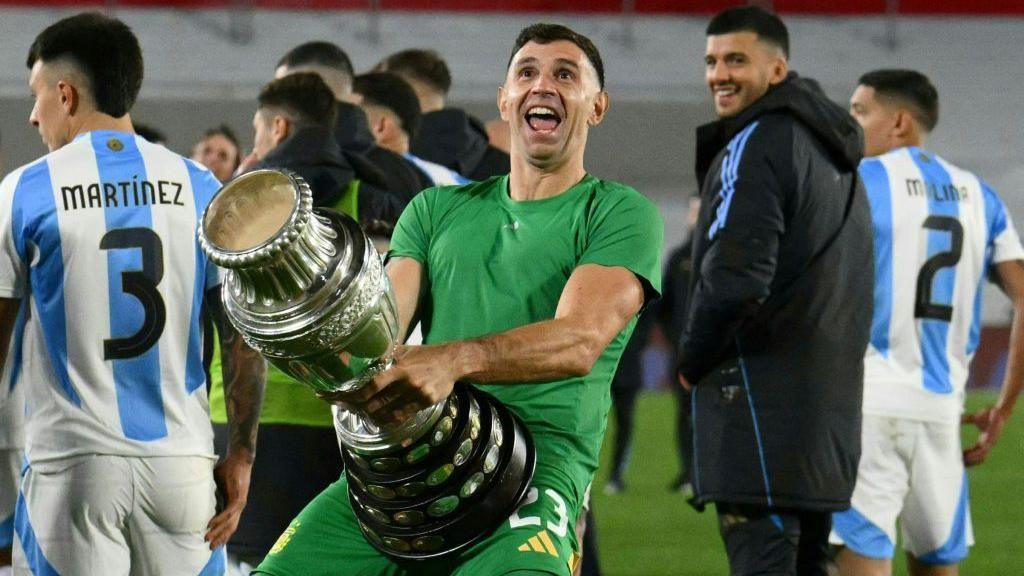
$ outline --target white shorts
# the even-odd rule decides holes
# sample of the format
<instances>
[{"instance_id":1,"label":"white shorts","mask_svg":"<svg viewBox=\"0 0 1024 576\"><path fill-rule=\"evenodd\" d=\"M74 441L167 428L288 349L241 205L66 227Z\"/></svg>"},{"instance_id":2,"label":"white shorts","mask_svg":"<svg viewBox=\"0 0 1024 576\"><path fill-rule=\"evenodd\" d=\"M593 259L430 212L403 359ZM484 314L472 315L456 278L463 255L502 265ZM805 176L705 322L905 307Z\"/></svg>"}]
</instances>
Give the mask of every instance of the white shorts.
<instances>
[{"instance_id":1,"label":"white shorts","mask_svg":"<svg viewBox=\"0 0 1024 576\"><path fill-rule=\"evenodd\" d=\"M862 452L850 510L833 515L832 544L843 545L861 556L878 559L890 559L894 553L898 518L904 549L925 564L936 565L956 564L967 556L969 546L973 545L973 534L969 509L967 477L963 466L959 423L938 423L864 414L862 431Z\"/></svg>"},{"instance_id":2,"label":"white shorts","mask_svg":"<svg viewBox=\"0 0 1024 576\"><path fill-rule=\"evenodd\" d=\"M215 512L215 489L212 472L213 460L199 457L169 457L139 458L93 455L68 459L68 467L54 473L42 473L29 467L23 478L15 518L14 575L57 574L64 576L224 575L226 569L226 556L222 548L212 553L204 539L207 524Z\"/></svg>"},{"instance_id":3,"label":"white shorts","mask_svg":"<svg viewBox=\"0 0 1024 576\"><path fill-rule=\"evenodd\" d=\"M14 514L20 480L21 467L23 460L23 451L19 449L0 449L0 549L12 548L13 539L13 524Z\"/></svg>"}]
</instances>

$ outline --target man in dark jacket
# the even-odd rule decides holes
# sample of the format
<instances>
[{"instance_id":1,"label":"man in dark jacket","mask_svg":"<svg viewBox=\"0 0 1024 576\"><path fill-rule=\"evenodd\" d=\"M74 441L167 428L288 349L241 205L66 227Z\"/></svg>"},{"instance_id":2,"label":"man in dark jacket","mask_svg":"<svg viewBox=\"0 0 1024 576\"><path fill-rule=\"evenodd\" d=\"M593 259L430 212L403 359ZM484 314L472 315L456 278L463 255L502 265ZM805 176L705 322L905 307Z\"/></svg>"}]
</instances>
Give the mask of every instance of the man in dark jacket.
<instances>
[{"instance_id":1,"label":"man in dark jacket","mask_svg":"<svg viewBox=\"0 0 1024 576\"><path fill-rule=\"evenodd\" d=\"M280 78L296 72L311 72L317 74L331 90L337 101L337 113L334 128L334 135L342 154L355 171L359 180L410 199L423 188L414 165L400 155L376 145L365 114L358 106L351 102L354 71L348 55L338 45L323 41L312 41L297 46L282 57L275 70L275 77Z\"/></svg>"},{"instance_id":2,"label":"man in dark jacket","mask_svg":"<svg viewBox=\"0 0 1024 576\"><path fill-rule=\"evenodd\" d=\"M310 184L316 206L331 207L348 213L363 223L378 219L394 223L408 202L409 197L380 187L378 183L362 180L361 170L350 162L351 158L343 154L333 135L337 106L332 93L319 76L313 73L297 73L269 83L260 93L258 109L253 120L255 135L254 154L258 160L255 168L285 168L296 172Z\"/></svg>"},{"instance_id":3,"label":"man in dark jacket","mask_svg":"<svg viewBox=\"0 0 1024 576\"><path fill-rule=\"evenodd\" d=\"M869 207L856 170L863 151L859 128L844 110L788 70L788 32L779 18L755 7L726 10L713 18L707 29L706 74L719 120L698 130L697 171L703 203L696 231L690 306L679 354L680 383L694 388L693 415L695 446L693 483L697 505L714 501L733 574L825 575L830 512L848 508L859 460L863 358L869 336L873 290L873 251Z\"/></svg>"},{"instance_id":4,"label":"man in dark jacket","mask_svg":"<svg viewBox=\"0 0 1024 576\"><path fill-rule=\"evenodd\" d=\"M413 88L419 98L422 113L418 132L411 144L411 153L426 160L443 165L472 180L483 180L495 175L506 174L511 168L508 154L490 145L484 124L461 109L446 106L446 98L451 86L451 75L446 63L435 51L422 49L409 49L392 54L377 64L375 70L395 73L407 81Z\"/></svg>"}]
</instances>

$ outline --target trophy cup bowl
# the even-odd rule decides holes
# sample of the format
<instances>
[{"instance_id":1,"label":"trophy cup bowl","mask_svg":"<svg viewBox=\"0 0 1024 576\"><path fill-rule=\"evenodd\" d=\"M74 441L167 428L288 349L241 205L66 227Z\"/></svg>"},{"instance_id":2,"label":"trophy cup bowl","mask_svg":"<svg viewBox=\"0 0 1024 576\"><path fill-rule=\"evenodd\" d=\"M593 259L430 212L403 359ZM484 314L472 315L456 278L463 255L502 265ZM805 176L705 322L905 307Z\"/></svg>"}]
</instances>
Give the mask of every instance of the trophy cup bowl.
<instances>
[{"instance_id":1,"label":"trophy cup bowl","mask_svg":"<svg viewBox=\"0 0 1024 576\"><path fill-rule=\"evenodd\" d=\"M282 371L319 392L351 392L359 389L391 365L399 329L394 297L379 254L354 219L328 209L313 209L310 188L300 177L287 171L257 170L228 181L204 211L199 230L200 247L213 263L227 270L221 287L225 313L247 343ZM531 436L519 418L489 394L459 382L448 397L397 424L379 425L364 414L338 408L334 421L348 480L350 501L366 540L386 555L403 559L426 559L462 551L491 532L515 510L530 484L537 459ZM368 367L356 376L349 367L349 356Z\"/></svg>"}]
</instances>

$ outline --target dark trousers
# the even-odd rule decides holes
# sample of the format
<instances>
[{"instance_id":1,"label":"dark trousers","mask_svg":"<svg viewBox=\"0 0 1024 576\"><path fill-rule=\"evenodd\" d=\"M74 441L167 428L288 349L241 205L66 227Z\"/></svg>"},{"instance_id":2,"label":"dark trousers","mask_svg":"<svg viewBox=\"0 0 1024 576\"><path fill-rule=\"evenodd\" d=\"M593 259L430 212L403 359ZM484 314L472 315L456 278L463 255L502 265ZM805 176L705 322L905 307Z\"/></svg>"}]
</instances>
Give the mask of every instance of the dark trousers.
<instances>
[{"instance_id":1,"label":"dark trousers","mask_svg":"<svg viewBox=\"0 0 1024 576\"><path fill-rule=\"evenodd\" d=\"M828 559L828 538L831 526L831 513L774 509L762 506L716 503L720 533L724 541L729 559L731 576L826 576Z\"/></svg>"},{"instance_id":2,"label":"dark trousers","mask_svg":"<svg viewBox=\"0 0 1024 576\"><path fill-rule=\"evenodd\" d=\"M671 384L676 404L676 445L680 468L679 480L687 482L692 482L693 433L691 423L691 414L692 394L673 380Z\"/></svg>"},{"instance_id":3,"label":"dark trousers","mask_svg":"<svg viewBox=\"0 0 1024 576\"><path fill-rule=\"evenodd\" d=\"M632 438L634 427L634 418L636 401L640 386L624 385L617 386L613 384L611 389L612 401L616 424L615 429L612 468L610 479L618 482L622 482L629 465L632 449Z\"/></svg>"},{"instance_id":4,"label":"dark trousers","mask_svg":"<svg viewBox=\"0 0 1024 576\"><path fill-rule=\"evenodd\" d=\"M596 528L596 522L594 518L592 509L586 510L586 526L583 539L582 548L582 560L580 571L580 576L601 576L600 561L599 562Z\"/></svg>"}]
</instances>

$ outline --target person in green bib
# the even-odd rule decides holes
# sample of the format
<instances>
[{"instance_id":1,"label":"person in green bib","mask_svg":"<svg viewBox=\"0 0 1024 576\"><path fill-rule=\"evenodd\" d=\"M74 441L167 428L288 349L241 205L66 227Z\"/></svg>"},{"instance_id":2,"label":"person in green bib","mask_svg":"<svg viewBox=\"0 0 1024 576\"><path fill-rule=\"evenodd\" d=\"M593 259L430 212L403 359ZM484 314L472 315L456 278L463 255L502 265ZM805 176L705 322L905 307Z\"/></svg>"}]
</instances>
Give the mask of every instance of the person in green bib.
<instances>
[{"instance_id":1,"label":"person in green bib","mask_svg":"<svg viewBox=\"0 0 1024 576\"><path fill-rule=\"evenodd\" d=\"M588 131L602 122L609 104L600 54L588 38L560 25L538 24L525 28L517 38L498 99L499 111L512 129L511 174L472 184L428 189L414 198L399 220L391 242L387 270L395 293L402 337L419 321L424 339L423 346L398 346L395 365L358 392L329 399L346 407L359 407L381 421L399 420L449 395L456 381L468 382L492 394L524 420L537 446L537 467L531 488L519 509L486 538L459 553L436 560L400 562L383 555L365 541L348 500L345 476L326 489L298 515L254 573L278 576L357 575L475 576L546 574L568 576L580 560L576 525L586 503L607 421L612 376L641 309L659 295L663 225L657 207L634 189L589 175L583 163Z\"/></svg>"}]
</instances>

